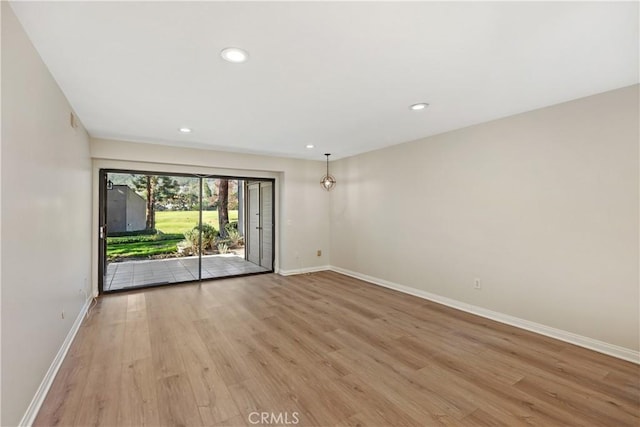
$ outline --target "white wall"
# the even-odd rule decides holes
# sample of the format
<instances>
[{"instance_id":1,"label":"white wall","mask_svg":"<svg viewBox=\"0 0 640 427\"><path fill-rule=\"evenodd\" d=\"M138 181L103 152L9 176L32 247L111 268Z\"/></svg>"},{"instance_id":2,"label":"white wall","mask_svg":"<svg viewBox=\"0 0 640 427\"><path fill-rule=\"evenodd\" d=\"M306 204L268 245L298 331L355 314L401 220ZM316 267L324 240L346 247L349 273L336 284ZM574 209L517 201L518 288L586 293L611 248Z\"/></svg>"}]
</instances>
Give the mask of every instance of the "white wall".
<instances>
[{"instance_id":1,"label":"white wall","mask_svg":"<svg viewBox=\"0 0 640 427\"><path fill-rule=\"evenodd\" d=\"M331 200L331 262L334 266L449 298L637 351L639 347L639 151L638 86L633 86L337 161L331 168L338 181ZM473 290L474 278L481 278L482 290Z\"/></svg>"},{"instance_id":2,"label":"white wall","mask_svg":"<svg viewBox=\"0 0 640 427\"><path fill-rule=\"evenodd\" d=\"M91 166L87 133L82 129L73 130L69 125L70 106L25 34L7 2L2 1L2 136L1 195L2 203L1 222L2 338L2 417L0 421L3 426L16 425L24 414L85 301L84 292L89 292L91 241ZM60 318L64 309L65 319Z\"/></svg>"},{"instance_id":3,"label":"white wall","mask_svg":"<svg viewBox=\"0 0 640 427\"><path fill-rule=\"evenodd\" d=\"M324 172L323 161L311 161L206 150L180 148L168 146L91 138L91 154L93 158L94 202L94 230L98 229L98 171L102 168L119 168L124 169L225 175L276 178L276 269L283 273L323 267L329 265L329 194L321 189L319 181ZM97 253L92 266L97 273ZM94 234L94 249L98 247L97 234ZM318 249L322 250L322 257L315 256Z\"/></svg>"}]
</instances>

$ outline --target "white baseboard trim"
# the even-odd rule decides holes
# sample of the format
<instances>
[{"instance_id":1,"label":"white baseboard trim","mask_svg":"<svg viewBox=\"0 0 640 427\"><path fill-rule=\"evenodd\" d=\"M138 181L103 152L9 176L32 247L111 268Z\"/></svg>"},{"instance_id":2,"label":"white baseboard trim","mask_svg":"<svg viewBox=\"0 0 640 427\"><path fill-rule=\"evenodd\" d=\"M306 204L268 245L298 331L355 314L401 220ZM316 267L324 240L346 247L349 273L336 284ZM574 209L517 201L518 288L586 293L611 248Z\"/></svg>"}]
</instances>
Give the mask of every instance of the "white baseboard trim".
<instances>
[{"instance_id":1,"label":"white baseboard trim","mask_svg":"<svg viewBox=\"0 0 640 427\"><path fill-rule=\"evenodd\" d=\"M30 427L34 421L63 361L73 341L92 302L92 298L88 298L78 315L59 350L49 368L19 424L20 427Z\"/></svg>"},{"instance_id":2,"label":"white baseboard trim","mask_svg":"<svg viewBox=\"0 0 640 427\"><path fill-rule=\"evenodd\" d=\"M287 276L294 275L312 273L322 271L330 270L331 268L328 264L323 266L304 268L291 270L284 270L280 269L277 273L283 276Z\"/></svg>"},{"instance_id":3,"label":"white baseboard trim","mask_svg":"<svg viewBox=\"0 0 640 427\"><path fill-rule=\"evenodd\" d=\"M604 342L534 322L497 312L414 288L402 285L356 272L331 265L329 270L352 277L377 285L415 296L483 317L523 329L563 341L634 363L640 364L640 352Z\"/></svg>"}]
</instances>

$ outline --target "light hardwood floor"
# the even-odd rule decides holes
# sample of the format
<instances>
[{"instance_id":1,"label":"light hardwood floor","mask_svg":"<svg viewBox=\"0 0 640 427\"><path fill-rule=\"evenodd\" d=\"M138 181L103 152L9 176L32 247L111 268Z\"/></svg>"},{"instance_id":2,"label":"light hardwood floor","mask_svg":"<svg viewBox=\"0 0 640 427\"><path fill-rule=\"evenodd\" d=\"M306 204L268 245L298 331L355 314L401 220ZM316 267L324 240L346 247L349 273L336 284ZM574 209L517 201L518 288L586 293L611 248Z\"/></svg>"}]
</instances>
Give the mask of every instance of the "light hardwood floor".
<instances>
[{"instance_id":1,"label":"light hardwood floor","mask_svg":"<svg viewBox=\"0 0 640 427\"><path fill-rule=\"evenodd\" d=\"M35 426L73 425L134 426L180 425L250 425L261 417L251 412L272 412L276 418L266 421L294 422L307 426L406 425L576 425L639 426L640 366L334 273L323 273L286 277L271 274L168 287L102 297L80 329L36 420Z\"/></svg>"}]
</instances>

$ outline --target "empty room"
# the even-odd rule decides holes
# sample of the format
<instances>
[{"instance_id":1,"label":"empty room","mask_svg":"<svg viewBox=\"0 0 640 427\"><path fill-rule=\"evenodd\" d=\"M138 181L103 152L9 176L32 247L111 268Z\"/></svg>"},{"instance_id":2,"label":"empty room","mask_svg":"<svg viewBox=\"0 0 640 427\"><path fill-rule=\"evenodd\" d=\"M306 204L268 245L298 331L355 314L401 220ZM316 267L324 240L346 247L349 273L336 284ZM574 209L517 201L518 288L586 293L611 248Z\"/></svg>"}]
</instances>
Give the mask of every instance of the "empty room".
<instances>
[{"instance_id":1,"label":"empty room","mask_svg":"<svg viewBox=\"0 0 640 427\"><path fill-rule=\"evenodd\" d=\"M0 426L452 426L512 425L639 426L640 420L640 2L471 2L19 1L1 1L0 290Z\"/></svg>"}]
</instances>

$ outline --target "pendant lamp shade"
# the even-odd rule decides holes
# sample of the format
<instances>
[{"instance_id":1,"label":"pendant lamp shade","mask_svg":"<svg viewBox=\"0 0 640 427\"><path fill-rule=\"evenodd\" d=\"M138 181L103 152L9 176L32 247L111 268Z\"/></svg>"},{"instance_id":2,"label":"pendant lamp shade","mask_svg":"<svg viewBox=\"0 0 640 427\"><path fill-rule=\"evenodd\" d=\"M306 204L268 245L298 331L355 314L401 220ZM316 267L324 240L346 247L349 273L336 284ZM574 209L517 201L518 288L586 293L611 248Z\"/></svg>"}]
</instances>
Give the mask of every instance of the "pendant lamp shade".
<instances>
[{"instance_id":1,"label":"pendant lamp shade","mask_svg":"<svg viewBox=\"0 0 640 427\"><path fill-rule=\"evenodd\" d=\"M320 183L323 189L327 191L329 191L333 189L334 188L336 184L336 180L333 176L329 174L329 159L330 153L325 153L325 155L327 159L326 174L321 178Z\"/></svg>"}]
</instances>

